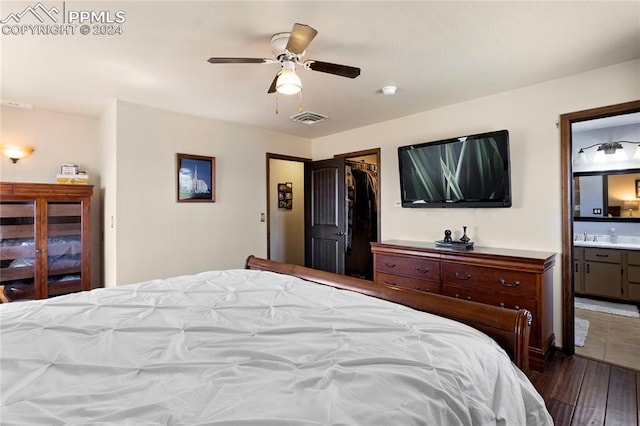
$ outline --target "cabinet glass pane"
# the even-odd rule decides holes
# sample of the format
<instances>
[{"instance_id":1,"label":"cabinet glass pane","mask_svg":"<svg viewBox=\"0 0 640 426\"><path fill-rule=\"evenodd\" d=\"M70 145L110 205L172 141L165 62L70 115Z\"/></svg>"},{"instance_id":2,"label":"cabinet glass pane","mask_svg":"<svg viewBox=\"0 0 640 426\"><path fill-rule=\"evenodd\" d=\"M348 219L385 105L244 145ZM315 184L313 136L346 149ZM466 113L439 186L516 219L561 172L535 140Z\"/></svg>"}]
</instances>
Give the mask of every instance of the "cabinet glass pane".
<instances>
[{"instance_id":1,"label":"cabinet glass pane","mask_svg":"<svg viewBox=\"0 0 640 426\"><path fill-rule=\"evenodd\" d=\"M53 296L81 290L81 280L82 238L81 234L82 226L82 202L47 202L47 278L48 296Z\"/></svg>"},{"instance_id":2,"label":"cabinet glass pane","mask_svg":"<svg viewBox=\"0 0 640 426\"><path fill-rule=\"evenodd\" d=\"M0 201L0 287L0 297L3 303L14 300L29 299L35 298L35 255L36 251L35 242L35 205L33 201L24 202Z\"/></svg>"}]
</instances>

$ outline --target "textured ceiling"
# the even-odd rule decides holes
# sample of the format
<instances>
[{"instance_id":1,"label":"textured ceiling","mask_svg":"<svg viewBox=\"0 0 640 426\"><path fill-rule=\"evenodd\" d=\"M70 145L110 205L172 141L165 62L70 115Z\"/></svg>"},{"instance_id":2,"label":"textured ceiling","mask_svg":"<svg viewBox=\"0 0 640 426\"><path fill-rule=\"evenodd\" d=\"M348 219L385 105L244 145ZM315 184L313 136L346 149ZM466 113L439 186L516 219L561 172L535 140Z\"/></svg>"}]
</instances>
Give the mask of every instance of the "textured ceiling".
<instances>
[{"instance_id":1,"label":"textured ceiling","mask_svg":"<svg viewBox=\"0 0 640 426\"><path fill-rule=\"evenodd\" d=\"M206 1L70 2L43 2L66 10L125 11L122 35L0 35L0 87L2 99L28 103L37 107L98 117L111 100L116 99L313 138L488 95L640 58L640 1L460 2L456 1L370 2L353 1L225 2ZM329 116L326 121L312 125L290 122L288 116L298 113L299 97L278 96L280 114L275 116L276 96L265 93L279 68L277 64L212 65L205 61L212 56L270 57L270 36L290 30L294 22L309 24L319 32L308 48L305 58L361 67L363 73L354 80L302 69L298 71L304 86L302 102L304 109ZM38 2L0 2L0 18L4 19ZM384 96L379 90L390 83L399 87L395 96ZM33 17L24 15L21 23L37 23Z\"/></svg>"}]
</instances>

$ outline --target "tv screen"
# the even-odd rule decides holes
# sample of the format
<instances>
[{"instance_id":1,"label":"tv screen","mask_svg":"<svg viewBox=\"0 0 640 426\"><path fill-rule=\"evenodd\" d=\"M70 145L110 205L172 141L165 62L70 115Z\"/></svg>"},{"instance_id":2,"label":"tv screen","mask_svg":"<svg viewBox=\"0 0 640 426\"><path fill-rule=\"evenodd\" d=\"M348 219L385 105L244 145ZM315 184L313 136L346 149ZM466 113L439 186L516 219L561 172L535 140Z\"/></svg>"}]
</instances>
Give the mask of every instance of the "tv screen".
<instances>
[{"instance_id":1,"label":"tv screen","mask_svg":"<svg viewBox=\"0 0 640 426\"><path fill-rule=\"evenodd\" d=\"M414 208L454 207L511 207L509 145L509 137L507 129L492 132L400 147L398 149L402 206Z\"/></svg>"}]
</instances>

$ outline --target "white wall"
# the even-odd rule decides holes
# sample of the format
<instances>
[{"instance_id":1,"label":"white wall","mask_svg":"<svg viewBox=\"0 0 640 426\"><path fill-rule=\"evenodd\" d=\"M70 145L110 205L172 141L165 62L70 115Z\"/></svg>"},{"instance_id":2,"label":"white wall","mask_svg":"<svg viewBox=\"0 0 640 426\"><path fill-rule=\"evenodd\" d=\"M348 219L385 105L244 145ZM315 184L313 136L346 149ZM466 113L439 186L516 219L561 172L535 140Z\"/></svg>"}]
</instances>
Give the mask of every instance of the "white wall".
<instances>
[{"instance_id":1,"label":"white wall","mask_svg":"<svg viewBox=\"0 0 640 426\"><path fill-rule=\"evenodd\" d=\"M92 253L91 263L92 287L99 286L101 273L100 268L101 251L100 246L100 189L101 184L100 139L99 123L97 119L66 114L39 109L24 109L2 106L0 110L0 143L13 143L31 146L36 149L32 155L13 164L10 159L0 157L0 180L7 182L27 182L54 183L62 164L76 164L90 175L89 183L94 186L91 203Z\"/></svg>"},{"instance_id":2,"label":"white wall","mask_svg":"<svg viewBox=\"0 0 640 426\"><path fill-rule=\"evenodd\" d=\"M152 108L125 102L117 102L117 142L116 161L117 165L116 248L116 283L122 284L213 269L242 268L247 255L266 256L266 222L260 222L260 213L266 211L266 152L310 158L311 154L310 140ZM215 189L216 203L176 203L176 152L216 157Z\"/></svg>"},{"instance_id":3,"label":"white wall","mask_svg":"<svg viewBox=\"0 0 640 426\"><path fill-rule=\"evenodd\" d=\"M381 147L381 240L396 239L434 241L442 238L444 228L455 230L454 237L459 237L464 225L468 226L468 234L477 245L554 252L561 252L561 197L560 136L557 124L561 114L640 99L640 61L636 60L610 67L541 84L441 108L313 140L313 159L318 160L332 157L334 153L353 151L376 147ZM393 203L400 200L397 154L398 146L484 132L508 128L510 135L513 207L505 209L406 209L395 207ZM561 291L561 263L558 254L554 271L554 330L556 334L556 346L562 343Z\"/></svg>"},{"instance_id":4,"label":"white wall","mask_svg":"<svg viewBox=\"0 0 640 426\"><path fill-rule=\"evenodd\" d=\"M269 189L271 194L270 199L270 259L304 266L305 261L304 220L304 162L277 159L271 158L270 163L270 178ZM292 209L278 208L278 197L277 184L291 182L293 191Z\"/></svg>"}]
</instances>

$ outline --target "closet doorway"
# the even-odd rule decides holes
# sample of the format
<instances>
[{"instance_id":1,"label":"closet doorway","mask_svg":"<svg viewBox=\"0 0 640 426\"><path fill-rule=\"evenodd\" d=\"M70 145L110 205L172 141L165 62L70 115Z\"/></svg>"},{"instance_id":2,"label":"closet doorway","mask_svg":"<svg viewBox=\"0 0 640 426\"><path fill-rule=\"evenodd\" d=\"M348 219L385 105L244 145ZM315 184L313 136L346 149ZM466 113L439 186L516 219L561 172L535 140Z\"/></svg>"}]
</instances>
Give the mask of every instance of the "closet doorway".
<instances>
[{"instance_id":1,"label":"closet doorway","mask_svg":"<svg viewBox=\"0 0 640 426\"><path fill-rule=\"evenodd\" d=\"M335 155L333 159L314 162L306 164L305 177L306 192L305 241L305 265L313 268L368 279L373 279L373 264L370 243L379 240L380 230L380 201L379 178L380 148Z\"/></svg>"},{"instance_id":2,"label":"closet doorway","mask_svg":"<svg viewBox=\"0 0 640 426\"><path fill-rule=\"evenodd\" d=\"M573 144L572 140L573 132L573 124L609 117L633 113L640 111L640 101L631 102L560 115L561 147L562 198L561 202L562 218L562 296L563 352L567 355L575 355L575 343L574 270L573 241L574 230L573 167Z\"/></svg>"},{"instance_id":3,"label":"closet doorway","mask_svg":"<svg viewBox=\"0 0 640 426\"><path fill-rule=\"evenodd\" d=\"M347 244L345 264L345 274L366 279L373 280L373 259L370 242L379 242L379 149L372 153L357 154L353 156L345 156L347 213Z\"/></svg>"}]
</instances>

